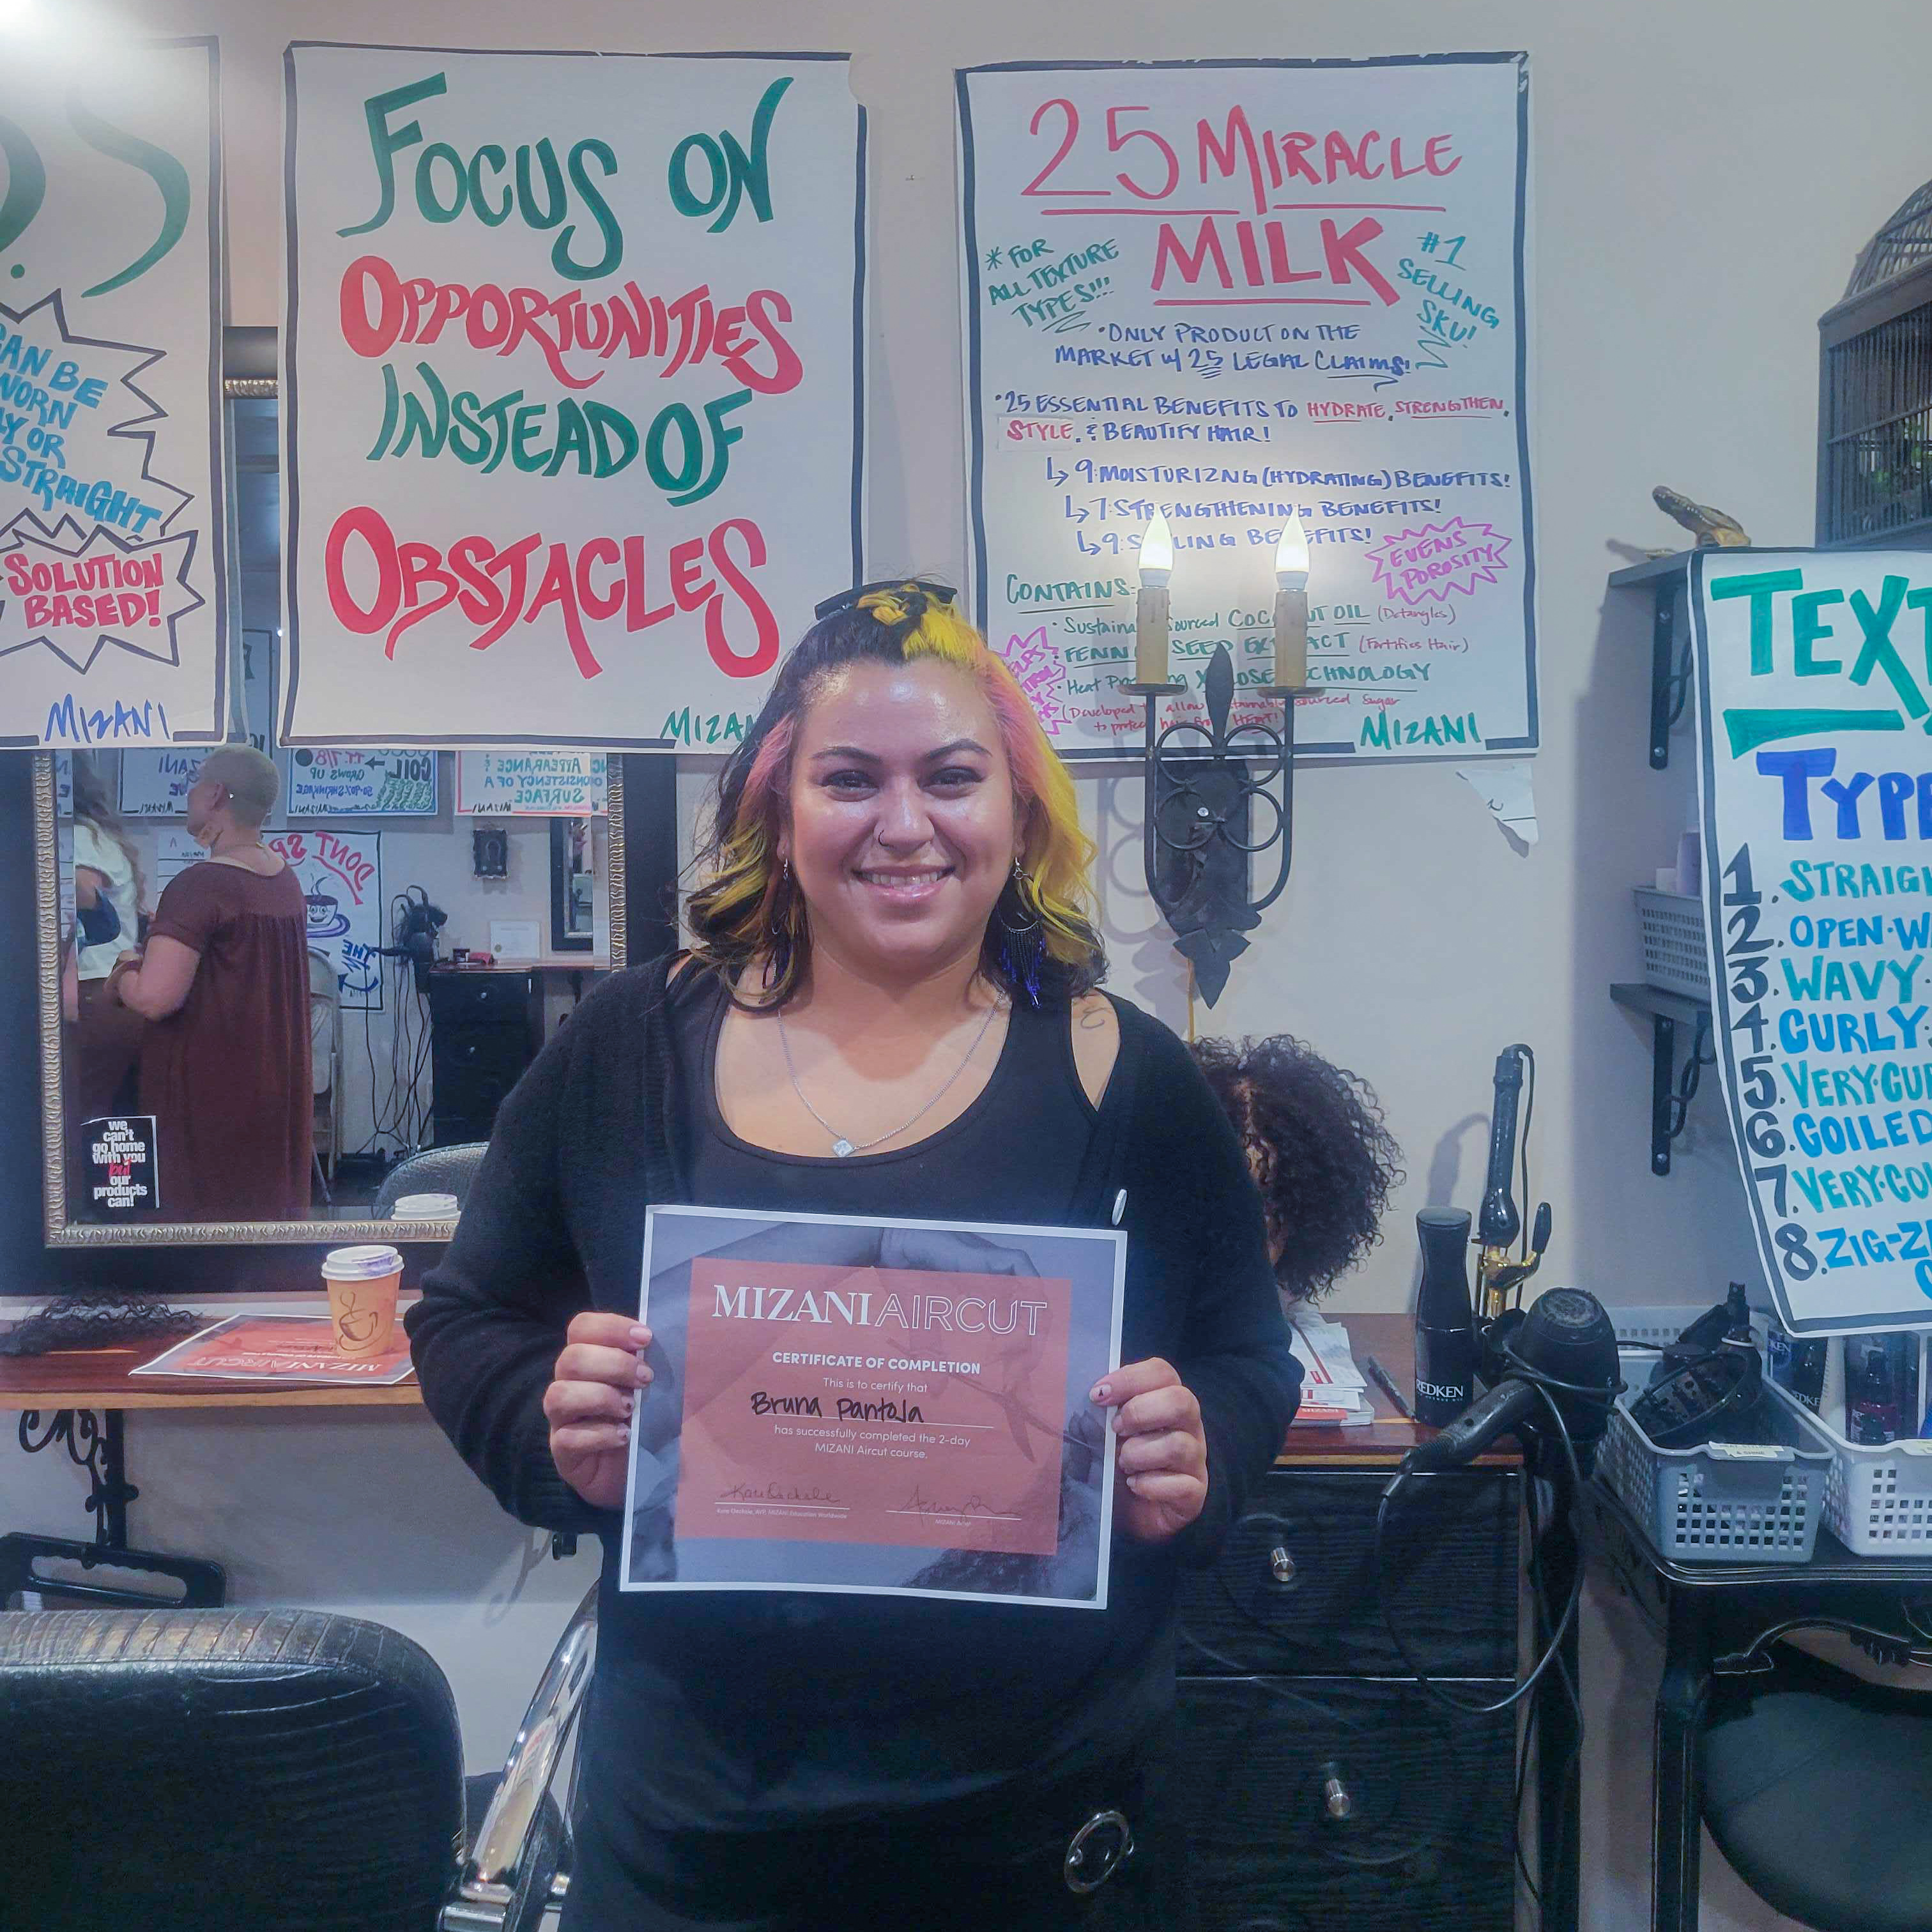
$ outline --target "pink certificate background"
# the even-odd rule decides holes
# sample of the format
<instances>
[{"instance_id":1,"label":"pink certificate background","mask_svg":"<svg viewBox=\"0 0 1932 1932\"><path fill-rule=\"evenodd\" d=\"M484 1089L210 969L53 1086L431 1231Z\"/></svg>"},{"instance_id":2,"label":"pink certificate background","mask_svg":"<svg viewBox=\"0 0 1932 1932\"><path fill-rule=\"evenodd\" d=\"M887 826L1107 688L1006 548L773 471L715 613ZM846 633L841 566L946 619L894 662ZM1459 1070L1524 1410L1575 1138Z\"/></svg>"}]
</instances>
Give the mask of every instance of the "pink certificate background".
<instances>
[{"instance_id":1,"label":"pink certificate background","mask_svg":"<svg viewBox=\"0 0 1932 1932\"><path fill-rule=\"evenodd\" d=\"M1072 1284L1061 1279L703 1258L692 1262L683 1422L674 1528L678 1537L758 1538L1054 1555L1057 1551ZM718 1288L733 1298L742 1288L790 1289L790 1310L810 1292L822 1311L827 1289L848 1299L868 1294L874 1316L893 1294L910 1311L914 1296L1044 1303L1036 1336L1018 1319L1013 1335L858 1325L836 1314L824 1322L717 1316ZM977 1375L775 1363L775 1353L976 1364ZM840 1400L916 1406L921 1423L839 1418ZM755 1411L758 1394L819 1402L820 1415Z\"/></svg>"}]
</instances>

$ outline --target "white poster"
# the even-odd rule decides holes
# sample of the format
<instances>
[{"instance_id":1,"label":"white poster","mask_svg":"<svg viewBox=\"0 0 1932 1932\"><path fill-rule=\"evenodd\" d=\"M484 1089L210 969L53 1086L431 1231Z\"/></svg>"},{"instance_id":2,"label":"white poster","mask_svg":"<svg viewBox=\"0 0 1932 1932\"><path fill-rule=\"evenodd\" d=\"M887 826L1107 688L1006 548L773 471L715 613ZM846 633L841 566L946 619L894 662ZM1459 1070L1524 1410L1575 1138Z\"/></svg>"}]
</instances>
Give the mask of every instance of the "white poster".
<instances>
[{"instance_id":1,"label":"white poster","mask_svg":"<svg viewBox=\"0 0 1932 1932\"><path fill-rule=\"evenodd\" d=\"M1696 612L1705 886L1717 1056L1765 1269L1786 1324L1798 1333L1932 1325L1932 768L1924 735L1932 721L1932 558L1921 553L1708 550L1693 556L1690 604Z\"/></svg>"},{"instance_id":2,"label":"white poster","mask_svg":"<svg viewBox=\"0 0 1932 1932\"><path fill-rule=\"evenodd\" d=\"M128 752L121 760L118 785L119 810L123 818L171 818L184 815L186 795L198 777L206 751L186 749L158 752Z\"/></svg>"},{"instance_id":3,"label":"white poster","mask_svg":"<svg viewBox=\"0 0 1932 1932\"><path fill-rule=\"evenodd\" d=\"M436 810L436 754L432 751L358 751L302 748L286 754L286 812L290 818L342 816L418 816L434 814Z\"/></svg>"},{"instance_id":4,"label":"white poster","mask_svg":"<svg viewBox=\"0 0 1932 1932\"><path fill-rule=\"evenodd\" d=\"M288 665L281 738L295 745L594 745L668 749L736 741L760 704L781 651L811 622L814 604L860 574L864 125L842 56L675 56L465 51L296 44L287 52L283 532Z\"/></svg>"},{"instance_id":5,"label":"white poster","mask_svg":"<svg viewBox=\"0 0 1932 1932\"><path fill-rule=\"evenodd\" d=\"M1501 53L1342 61L1012 64L958 75L974 602L986 632L1022 680L1063 752L1117 752L1139 742L1145 706L1120 688L1132 681L1138 546L1157 508L1173 529L1173 676L1198 692L1214 647L1225 643L1237 668L1236 724L1280 722L1279 700L1243 700L1241 689L1272 682L1275 548L1298 514L1310 544L1309 689L1296 710L1305 752L1414 758L1531 751L1538 742L1525 359L1526 56ZM1205 716L1193 694L1162 706L1162 722Z\"/></svg>"},{"instance_id":6,"label":"white poster","mask_svg":"<svg viewBox=\"0 0 1932 1932\"><path fill-rule=\"evenodd\" d=\"M214 40L87 44L84 57L56 38L12 43L0 92L0 147L6 182L0 205L0 746L109 746L210 741L223 735L226 601L220 458L220 250L218 66Z\"/></svg>"},{"instance_id":7,"label":"white poster","mask_svg":"<svg viewBox=\"0 0 1932 1932\"><path fill-rule=\"evenodd\" d=\"M458 754L457 810L459 814L519 814L578 817L603 814L608 808L607 760L602 752L568 752Z\"/></svg>"},{"instance_id":8,"label":"white poster","mask_svg":"<svg viewBox=\"0 0 1932 1932\"><path fill-rule=\"evenodd\" d=\"M305 828L268 833L262 842L292 866L308 904L308 942L311 949L326 954L336 964L343 1009L380 1010L382 1005L381 962L375 949L391 941L384 930L384 908L380 884L380 834L333 832Z\"/></svg>"}]
</instances>

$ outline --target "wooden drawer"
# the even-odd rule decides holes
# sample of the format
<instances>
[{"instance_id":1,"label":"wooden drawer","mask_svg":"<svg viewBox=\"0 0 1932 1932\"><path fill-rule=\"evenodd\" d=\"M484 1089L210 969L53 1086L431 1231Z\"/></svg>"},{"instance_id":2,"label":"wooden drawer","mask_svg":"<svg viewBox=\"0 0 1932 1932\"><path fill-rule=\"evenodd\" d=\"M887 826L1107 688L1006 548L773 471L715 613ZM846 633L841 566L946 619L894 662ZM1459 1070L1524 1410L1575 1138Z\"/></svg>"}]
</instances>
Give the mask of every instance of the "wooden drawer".
<instances>
[{"instance_id":1,"label":"wooden drawer","mask_svg":"<svg viewBox=\"0 0 1932 1932\"><path fill-rule=\"evenodd\" d=\"M428 986L432 1021L436 1028L505 1024L528 1028L535 995L532 976L526 974L463 975L460 972L432 974Z\"/></svg>"},{"instance_id":2,"label":"wooden drawer","mask_svg":"<svg viewBox=\"0 0 1932 1932\"><path fill-rule=\"evenodd\" d=\"M1186 1812L1203 1932L1509 1932L1514 1909L1512 1822L1514 1726L1508 1718L1461 1722L1432 1702L1412 1682L1310 1678L1277 1682L1256 1679L1184 1682L1178 1795ZM1348 1796L1350 1816L1334 1820L1324 1808L1324 1768L1331 1764ZM1491 1702L1511 1688L1508 1679L1462 1685L1462 1695Z\"/></svg>"},{"instance_id":3,"label":"wooden drawer","mask_svg":"<svg viewBox=\"0 0 1932 1932\"><path fill-rule=\"evenodd\" d=\"M1266 1479L1212 1570L1186 1573L1182 1585L1180 1670L1186 1677L1253 1672L1288 1676L1413 1676L1388 1635L1376 1593L1373 1554L1376 1516L1388 1472L1276 1470ZM1408 1482L1390 1510L1384 1562L1392 1588L1391 1613L1418 1664L1430 1676L1513 1676L1517 1660L1519 1474L1502 1470L1452 1473ZM1188 1640L1192 1636L1220 1654L1212 1658Z\"/></svg>"}]
</instances>

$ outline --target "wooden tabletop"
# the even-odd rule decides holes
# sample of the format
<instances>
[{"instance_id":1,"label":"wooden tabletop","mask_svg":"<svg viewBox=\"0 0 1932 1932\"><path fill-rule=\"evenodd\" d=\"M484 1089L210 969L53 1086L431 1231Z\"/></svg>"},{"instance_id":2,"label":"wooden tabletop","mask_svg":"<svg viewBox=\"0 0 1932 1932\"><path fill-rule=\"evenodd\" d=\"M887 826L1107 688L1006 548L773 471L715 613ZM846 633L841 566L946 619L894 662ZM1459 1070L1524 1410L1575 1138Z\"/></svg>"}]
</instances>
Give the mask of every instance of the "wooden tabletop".
<instances>
[{"instance_id":1,"label":"wooden tabletop","mask_svg":"<svg viewBox=\"0 0 1932 1932\"><path fill-rule=\"evenodd\" d=\"M0 1412L78 1408L136 1410L292 1407L415 1407L421 1402L416 1381L380 1387L130 1376L130 1370L160 1353L166 1343L149 1341L119 1347L0 1359ZM1277 1462L1286 1466L1394 1466L1417 1442L1434 1432L1399 1415L1384 1392L1371 1381L1366 1393L1376 1414L1374 1423L1364 1427L1312 1426L1292 1428ZM1346 1318L1358 1365L1372 1353L1405 1390L1413 1381L1413 1323L1406 1315L1351 1315ZM1480 1460L1486 1465L1514 1465L1521 1460L1513 1448L1490 1452Z\"/></svg>"},{"instance_id":2,"label":"wooden tabletop","mask_svg":"<svg viewBox=\"0 0 1932 1932\"><path fill-rule=\"evenodd\" d=\"M1376 1420L1366 1426L1299 1426L1292 1427L1277 1460L1277 1466L1318 1467L1325 1465L1393 1466L1418 1442L1434 1436L1436 1430L1401 1417L1383 1390L1370 1377L1364 1395L1372 1404ZM1412 1317L1405 1314L1351 1314L1339 1318L1348 1331L1354 1360L1366 1375L1364 1356L1373 1355L1405 1394L1412 1388L1414 1377L1414 1326ZM1492 1450L1477 1459L1480 1466L1515 1466L1522 1460L1513 1441L1504 1438L1507 1446Z\"/></svg>"}]
</instances>

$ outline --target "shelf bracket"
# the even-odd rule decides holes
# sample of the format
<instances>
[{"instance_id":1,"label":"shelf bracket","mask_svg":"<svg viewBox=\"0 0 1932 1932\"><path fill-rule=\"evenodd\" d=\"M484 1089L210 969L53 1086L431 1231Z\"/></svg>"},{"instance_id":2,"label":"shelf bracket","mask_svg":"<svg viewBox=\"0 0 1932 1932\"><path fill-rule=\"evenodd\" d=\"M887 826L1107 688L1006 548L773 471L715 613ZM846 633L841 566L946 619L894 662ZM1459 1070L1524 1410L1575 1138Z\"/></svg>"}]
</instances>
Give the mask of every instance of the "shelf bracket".
<instances>
[{"instance_id":1,"label":"shelf bracket","mask_svg":"<svg viewBox=\"0 0 1932 1932\"><path fill-rule=\"evenodd\" d=\"M1697 1091L1702 1068L1715 1064L1708 1009L1700 1011L1695 1024L1690 1052L1679 1075L1676 1066L1677 1019L1666 1012L1652 1013L1653 1080L1651 1141L1651 1170L1655 1176L1667 1176L1671 1171L1672 1145L1688 1126L1690 1104Z\"/></svg>"},{"instance_id":2,"label":"shelf bracket","mask_svg":"<svg viewBox=\"0 0 1932 1932\"><path fill-rule=\"evenodd\" d=\"M1691 647L1686 580L1680 577L1660 578L1653 586L1654 596L1649 763L1653 770L1666 770L1670 761L1670 734L1684 710L1691 675ZM1681 604L1684 606L1682 642L1678 644L1677 615Z\"/></svg>"}]
</instances>

